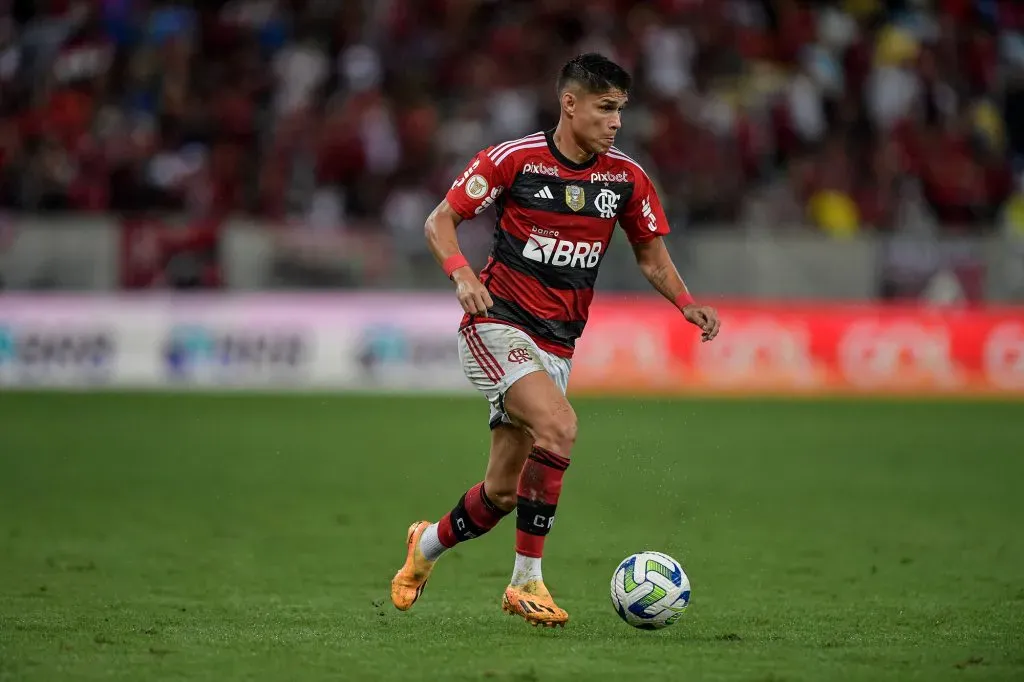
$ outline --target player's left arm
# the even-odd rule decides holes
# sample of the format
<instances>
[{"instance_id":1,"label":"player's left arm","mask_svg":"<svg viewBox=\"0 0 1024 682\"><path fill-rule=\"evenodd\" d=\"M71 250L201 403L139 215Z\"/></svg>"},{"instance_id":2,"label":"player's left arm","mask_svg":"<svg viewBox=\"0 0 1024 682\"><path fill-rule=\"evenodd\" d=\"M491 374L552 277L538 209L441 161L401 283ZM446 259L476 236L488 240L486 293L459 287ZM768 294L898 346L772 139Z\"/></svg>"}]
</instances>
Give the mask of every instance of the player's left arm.
<instances>
[{"instance_id":1,"label":"player's left arm","mask_svg":"<svg viewBox=\"0 0 1024 682\"><path fill-rule=\"evenodd\" d=\"M690 294L672 259L664 241L664 236L669 233L668 221L654 187L645 174L640 170L634 184L634 192L619 221L631 243L638 266L645 277L659 293L674 304L682 313L687 321L701 328L703 341L710 341L716 337L721 327L717 312L713 307L697 304Z\"/></svg>"},{"instance_id":2,"label":"player's left arm","mask_svg":"<svg viewBox=\"0 0 1024 682\"><path fill-rule=\"evenodd\" d=\"M656 290L675 305L689 322L701 328L702 332L702 341L710 341L716 337L721 327L717 312L713 307L700 305L694 301L677 269L665 244L662 236L656 236L650 240L633 244L633 250L641 272Z\"/></svg>"}]
</instances>

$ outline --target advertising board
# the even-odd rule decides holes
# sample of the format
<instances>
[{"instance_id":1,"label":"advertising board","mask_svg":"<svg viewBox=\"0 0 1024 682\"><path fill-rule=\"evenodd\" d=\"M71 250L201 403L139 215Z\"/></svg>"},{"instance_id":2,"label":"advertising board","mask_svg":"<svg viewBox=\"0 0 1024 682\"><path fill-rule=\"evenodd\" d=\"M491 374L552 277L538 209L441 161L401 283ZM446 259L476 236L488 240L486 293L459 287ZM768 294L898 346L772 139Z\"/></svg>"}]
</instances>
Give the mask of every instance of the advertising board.
<instances>
[{"instance_id":1,"label":"advertising board","mask_svg":"<svg viewBox=\"0 0 1024 682\"><path fill-rule=\"evenodd\" d=\"M199 388L471 392L459 364L455 335L462 312L450 294L284 294L92 297L17 295L0 296L0 387ZM587 329L577 347L569 390L594 394L766 394L770 395L869 394L1024 395L1024 307L938 308L865 304L719 303L723 331L713 343L701 343L699 332L668 304L656 297L619 297L604 295L595 301Z\"/></svg>"}]
</instances>

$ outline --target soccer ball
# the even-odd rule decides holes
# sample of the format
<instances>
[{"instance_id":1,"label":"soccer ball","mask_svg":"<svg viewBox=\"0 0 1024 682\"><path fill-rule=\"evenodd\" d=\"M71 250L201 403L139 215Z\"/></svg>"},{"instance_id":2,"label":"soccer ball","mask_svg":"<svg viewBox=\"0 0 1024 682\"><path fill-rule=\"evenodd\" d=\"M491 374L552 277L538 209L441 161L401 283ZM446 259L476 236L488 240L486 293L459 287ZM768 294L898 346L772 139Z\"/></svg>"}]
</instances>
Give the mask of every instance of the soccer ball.
<instances>
[{"instance_id":1,"label":"soccer ball","mask_svg":"<svg viewBox=\"0 0 1024 682\"><path fill-rule=\"evenodd\" d=\"M690 584L687 576L678 562L664 553L645 551L628 557L618 566L611 580L611 599L618 615L628 624L641 629L655 630L669 626L680 618L690 599Z\"/></svg>"}]
</instances>

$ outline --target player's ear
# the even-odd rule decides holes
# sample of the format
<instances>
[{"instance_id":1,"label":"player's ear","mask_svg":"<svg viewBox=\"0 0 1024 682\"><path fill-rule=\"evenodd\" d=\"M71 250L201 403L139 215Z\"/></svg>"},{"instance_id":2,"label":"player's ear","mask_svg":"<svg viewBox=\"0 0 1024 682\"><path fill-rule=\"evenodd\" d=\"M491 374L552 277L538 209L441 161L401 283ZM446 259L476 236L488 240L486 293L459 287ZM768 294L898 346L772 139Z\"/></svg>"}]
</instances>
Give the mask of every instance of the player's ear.
<instances>
[{"instance_id":1,"label":"player's ear","mask_svg":"<svg viewBox=\"0 0 1024 682\"><path fill-rule=\"evenodd\" d=\"M574 114L578 101L576 95L572 92L568 90L564 90L561 96L561 100L562 110L571 118Z\"/></svg>"}]
</instances>

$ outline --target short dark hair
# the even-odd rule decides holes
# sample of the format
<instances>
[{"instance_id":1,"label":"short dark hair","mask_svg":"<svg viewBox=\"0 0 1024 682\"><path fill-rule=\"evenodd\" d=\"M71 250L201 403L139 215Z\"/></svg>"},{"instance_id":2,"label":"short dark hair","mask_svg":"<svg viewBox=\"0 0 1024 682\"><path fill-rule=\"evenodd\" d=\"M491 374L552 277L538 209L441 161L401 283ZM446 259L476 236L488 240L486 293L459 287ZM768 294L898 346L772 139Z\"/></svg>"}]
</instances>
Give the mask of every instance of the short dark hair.
<instances>
[{"instance_id":1,"label":"short dark hair","mask_svg":"<svg viewBox=\"0 0 1024 682\"><path fill-rule=\"evenodd\" d=\"M557 90L560 95L570 82L579 84L584 90L590 93L600 93L614 88L628 94L632 81L629 73L619 65L599 53L586 53L577 56L567 62L560 71L557 83Z\"/></svg>"}]
</instances>

